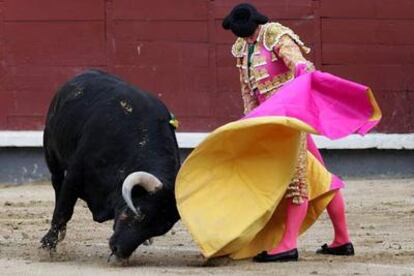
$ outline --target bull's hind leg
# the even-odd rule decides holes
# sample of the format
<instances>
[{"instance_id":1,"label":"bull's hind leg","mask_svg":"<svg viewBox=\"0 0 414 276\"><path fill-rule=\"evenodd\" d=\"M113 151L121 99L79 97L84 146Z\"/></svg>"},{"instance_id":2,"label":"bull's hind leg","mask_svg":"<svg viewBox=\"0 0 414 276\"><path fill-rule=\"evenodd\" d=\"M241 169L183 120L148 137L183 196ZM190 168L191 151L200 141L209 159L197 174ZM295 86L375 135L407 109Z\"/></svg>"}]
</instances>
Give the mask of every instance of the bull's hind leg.
<instances>
[{"instance_id":1,"label":"bull's hind leg","mask_svg":"<svg viewBox=\"0 0 414 276\"><path fill-rule=\"evenodd\" d=\"M81 179L79 175L79 172L75 170L70 170L64 178L62 184L55 187L55 195L56 201L50 229L44 237L42 238L41 243L42 248L52 250L56 248L57 243L63 239L65 235L66 231L66 226L67 222L71 219L73 213L74 207L78 197L79 193L79 187ZM57 178L56 181L60 181ZM52 180L53 183L53 177Z\"/></svg>"}]
</instances>

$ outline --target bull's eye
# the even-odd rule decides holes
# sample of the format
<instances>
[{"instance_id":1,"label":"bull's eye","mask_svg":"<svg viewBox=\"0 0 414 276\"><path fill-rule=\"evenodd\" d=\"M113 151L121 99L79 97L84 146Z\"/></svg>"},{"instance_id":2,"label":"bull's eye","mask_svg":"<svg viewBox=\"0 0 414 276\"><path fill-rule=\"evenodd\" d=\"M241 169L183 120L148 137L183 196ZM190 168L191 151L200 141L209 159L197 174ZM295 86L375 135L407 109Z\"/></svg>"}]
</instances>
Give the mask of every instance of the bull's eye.
<instances>
[{"instance_id":1,"label":"bull's eye","mask_svg":"<svg viewBox=\"0 0 414 276\"><path fill-rule=\"evenodd\" d=\"M142 214L136 215L135 214L134 219L138 222L140 222L144 220L145 218L145 214L141 213Z\"/></svg>"}]
</instances>

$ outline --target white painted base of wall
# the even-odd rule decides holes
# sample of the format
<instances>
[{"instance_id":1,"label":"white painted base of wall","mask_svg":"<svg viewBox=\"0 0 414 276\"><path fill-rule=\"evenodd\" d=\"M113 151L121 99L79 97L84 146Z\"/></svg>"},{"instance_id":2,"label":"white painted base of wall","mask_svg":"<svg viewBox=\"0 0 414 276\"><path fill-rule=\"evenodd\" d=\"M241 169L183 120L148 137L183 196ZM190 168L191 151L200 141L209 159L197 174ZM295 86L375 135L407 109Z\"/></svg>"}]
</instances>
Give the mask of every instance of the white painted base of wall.
<instances>
[{"instance_id":1,"label":"white painted base of wall","mask_svg":"<svg viewBox=\"0 0 414 276\"><path fill-rule=\"evenodd\" d=\"M343 139L333 141L323 137L315 136L315 141L318 147L322 149L368 149L372 148L377 149L405 149L414 150L414 133L409 134L369 134L363 137L358 135L352 135ZM43 131L0 131L0 147L42 147L43 143ZM177 137L178 143L180 148L195 148L209 133L191 132L178 132Z\"/></svg>"}]
</instances>

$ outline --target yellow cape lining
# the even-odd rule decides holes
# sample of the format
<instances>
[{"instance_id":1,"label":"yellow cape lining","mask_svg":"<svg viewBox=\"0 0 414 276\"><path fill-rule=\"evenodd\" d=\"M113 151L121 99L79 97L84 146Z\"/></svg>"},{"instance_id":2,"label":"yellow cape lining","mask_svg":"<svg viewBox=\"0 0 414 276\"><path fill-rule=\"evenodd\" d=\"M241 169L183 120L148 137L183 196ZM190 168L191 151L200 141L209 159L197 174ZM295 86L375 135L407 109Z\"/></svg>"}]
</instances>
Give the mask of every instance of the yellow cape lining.
<instances>
[{"instance_id":1,"label":"yellow cape lining","mask_svg":"<svg viewBox=\"0 0 414 276\"><path fill-rule=\"evenodd\" d=\"M176 193L177 205L183 222L200 248L206 258L228 255L235 259L247 258L276 245L280 239L284 228L285 205L283 199L288 185L294 173L296 155L298 151L300 132L317 133L312 127L298 120L285 117L261 117L233 122L217 129L202 142L190 155L183 164L176 181ZM333 196L330 187L332 176L326 169L312 154L308 153L309 210L301 230L303 232L313 224L326 207Z\"/></svg>"}]
</instances>

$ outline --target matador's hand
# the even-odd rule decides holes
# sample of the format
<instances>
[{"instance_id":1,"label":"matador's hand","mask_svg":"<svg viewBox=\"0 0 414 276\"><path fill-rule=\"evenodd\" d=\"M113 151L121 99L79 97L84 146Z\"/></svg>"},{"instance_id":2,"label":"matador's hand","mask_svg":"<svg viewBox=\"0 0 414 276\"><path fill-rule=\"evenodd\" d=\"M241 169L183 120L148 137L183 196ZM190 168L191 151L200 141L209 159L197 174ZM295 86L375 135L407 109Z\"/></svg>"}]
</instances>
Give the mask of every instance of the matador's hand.
<instances>
[{"instance_id":1,"label":"matador's hand","mask_svg":"<svg viewBox=\"0 0 414 276\"><path fill-rule=\"evenodd\" d=\"M297 64L295 68L295 77L297 77L307 73L311 73L311 72L315 71L315 69L314 64L308 61L306 62Z\"/></svg>"}]
</instances>

